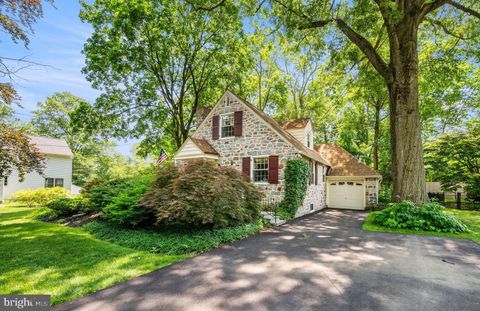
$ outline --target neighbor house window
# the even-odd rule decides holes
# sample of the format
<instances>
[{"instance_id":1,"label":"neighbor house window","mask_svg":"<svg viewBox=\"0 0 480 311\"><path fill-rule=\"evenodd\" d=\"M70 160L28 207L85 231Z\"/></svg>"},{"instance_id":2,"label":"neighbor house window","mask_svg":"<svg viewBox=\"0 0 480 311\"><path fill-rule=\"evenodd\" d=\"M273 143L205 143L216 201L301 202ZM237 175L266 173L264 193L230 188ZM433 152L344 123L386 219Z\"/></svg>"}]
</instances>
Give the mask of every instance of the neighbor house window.
<instances>
[{"instance_id":1,"label":"neighbor house window","mask_svg":"<svg viewBox=\"0 0 480 311\"><path fill-rule=\"evenodd\" d=\"M256 182L268 182L268 157L263 157L259 158L253 158L253 165L252 169L253 181Z\"/></svg>"},{"instance_id":2,"label":"neighbor house window","mask_svg":"<svg viewBox=\"0 0 480 311\"><path fill-rule=\"evenodd\" d=\"M233 137L234 135L234 114L227 114L221 116L221 137Z\"/></svg>"},{"instance_id":3,"label":"neighbor house window","mask_svg":"<svg viewBox=\"0 0 480 311\"><path fill-rule=\"evenodd\" d=\"M54 187L54 182L55 182L54 178L45 178L45 187L48 188Z\"/></svg>"},{"instance_id":4,"label":"neighbor house window","mask_svg":"<svg viewBox=\"0 0 480 311\"><path fill-rule=\"evenodd\" d=\"M8 177L4 177L4 181L3 184L4 182L4 186L8 186Z\"/></svg>"},{"instance_id":5,"label":"neighbor house window","mask_svg":"<svg viewBox=\"0 0 480 311\"><path fill-rule=\"evenodd\" d=\"M45 178L45 186L46 188L59 187L63 187L64 185L64 179L62 178Z\"/></svg>"},{"instance_id":6,"label":"neighbor house window","mask_svg":"<svg viewBox=\"0 0 480 311\"><path fill-rule=\"evenodd\" d=\"M310 142L311 136L310 138L310 133L308 133L307 136L307 147L310 148L311 146Z\"/></svg>"}]
</instances>

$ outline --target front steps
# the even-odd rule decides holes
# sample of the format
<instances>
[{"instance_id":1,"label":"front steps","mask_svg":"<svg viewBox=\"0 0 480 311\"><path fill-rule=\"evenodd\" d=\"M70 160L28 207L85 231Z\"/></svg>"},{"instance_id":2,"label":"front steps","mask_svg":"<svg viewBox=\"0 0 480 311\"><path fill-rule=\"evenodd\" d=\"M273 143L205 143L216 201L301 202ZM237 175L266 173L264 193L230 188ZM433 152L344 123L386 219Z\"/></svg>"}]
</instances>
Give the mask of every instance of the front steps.
<instances>
[{"instance_id":1,"label":"front steps","mask_svg":"<svg viewBox=\"0 0 480 311\"><path fill-rule=\"evenodd\" d=\"M278 215L275 218L275 213L273 212L262 211L261 214L263 219L267 220L271 224L275 226L278 226L284 224L286 221L280 218Z\"/></svg>"}]
</instances>

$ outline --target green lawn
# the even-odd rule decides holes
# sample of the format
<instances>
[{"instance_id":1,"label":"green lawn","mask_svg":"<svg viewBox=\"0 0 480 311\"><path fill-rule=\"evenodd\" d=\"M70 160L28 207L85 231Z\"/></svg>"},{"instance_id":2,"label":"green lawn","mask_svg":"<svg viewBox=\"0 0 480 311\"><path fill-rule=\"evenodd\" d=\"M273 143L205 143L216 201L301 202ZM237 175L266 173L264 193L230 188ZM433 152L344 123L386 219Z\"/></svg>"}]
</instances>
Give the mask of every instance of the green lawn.
<instances>
[{"instance_id":1,"label":"green lawn","mask_svg":"<svg viewBox=\"0 0 480 311\"><path fill-rule=\"evenodd\" d=\"M394 233L415 234L433 236L438 236L454 238L460 238L469 239L474 241L480 244L480 211L469 210L465 210L449 209L447 207L446 211L452 214L467 225L470 231L471 232L458 234L450 233L433 232L423 231L418 231L406 229L391 229L380 226L373 223L372 222L370 217L367 217L364 223L362 228L367 231L388 232Z\"/></svg>"},{"instance_id":2,"label":"green lawn","mask_svg":"<svg viewBox=\"0 0 480 311\"><path fill-rule=\"evenodd\" d=\"M189 257L185 255L159 255L124 247L97 239L80 228L71 228L60 225L32 220L32 215L36 209L0 206L0 294L52 294L52 304L57 304L77 298L117 283L160 268Z\"/></svg>"}]
</instances>

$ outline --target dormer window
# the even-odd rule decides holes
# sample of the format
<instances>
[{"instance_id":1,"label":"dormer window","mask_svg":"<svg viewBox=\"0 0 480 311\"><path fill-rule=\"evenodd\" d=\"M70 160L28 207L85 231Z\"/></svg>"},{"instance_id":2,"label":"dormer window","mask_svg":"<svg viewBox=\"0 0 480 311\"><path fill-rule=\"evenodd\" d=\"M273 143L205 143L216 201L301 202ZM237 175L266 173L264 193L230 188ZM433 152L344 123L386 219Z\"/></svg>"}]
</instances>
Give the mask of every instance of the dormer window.
<instances>
[{"instance_id":1,"label":"dormer window","mask_svg":"<svg viewBox=\"0 0 480 311\"><path fill-rule=\"evenodd\" d=\"M307 147L310 148L311 148L311 134L309 133L307 133Z\"/></svg>"},{"instance_id":2,"label":"dormer window","mask_svg":"<svg viewBox=\"0 0 480 311\"><path fill-rule=\"evenodd\" d=\"M234 135L234 115L232 112L231 114L227 114L221 115L221 138L229 137L233 137Z\"/></svg>"}]
</instances>

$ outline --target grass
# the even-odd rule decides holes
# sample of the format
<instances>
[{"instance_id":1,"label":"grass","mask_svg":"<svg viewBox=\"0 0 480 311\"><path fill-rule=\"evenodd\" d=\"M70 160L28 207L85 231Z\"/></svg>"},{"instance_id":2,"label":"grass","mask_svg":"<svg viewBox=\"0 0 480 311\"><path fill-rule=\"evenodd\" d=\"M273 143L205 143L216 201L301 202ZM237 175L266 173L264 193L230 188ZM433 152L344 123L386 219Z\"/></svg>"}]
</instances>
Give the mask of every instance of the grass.
<instances>
[{"instance_id":1,"label":"grass","mask_svg":"<svg viewBox=\"0 0 480 311\"><path fill-rule=\"evenodd\" d=\"M385 232L395 233L410 234L414 234L432 236L438 236L452 238L462 238L471 240L476 242L480 244L480 211L470 210L464 210L450 209L446 208L445 211L453 215L458 219L467 225L469 229L469 233L446 233L438 232L422 231L418 231L406 229L391 229L383 227L373 223L369 213L362 227L363 229L368 231Z\"/></svg>"},{"instance_id":2,"label":"grass","mask_svg":"<svg viewBox=\"0 0 480 311\"><path fill-rule=\"evenodd\" d=\"M223 229L207 230L172 228L159 231L125 229L103 222L92 222L81 228L71 228L59 224L42 222L34 219L43 209L13 206L0 206L0 294L50 294L53 305L72 300L112 285L152 271L216 247L228 242L241 239L258 232L262 229L261 223Z\"/></svg>"},{"instance_id":3,"label":"grass","mask_svg":"<svg viewBox=\"0 0 480 311\"><path fill-rule=\"evenodd\" d=\"M189 255L159 255L124 247L97 239L87 232L78 228L71 228L56 224L42 222L31 219L36 209L0 206L0 294L50 294L53 305L77 298L109 286L160 268L189 257Z\"/></svg>"},{"instance_id":4,"label":"grass","mask_svg":"<svg viewBox=\"0 0 480 311\"><path fill-rule=\"evenodd\" d=\"M249 224L231 228L217 229L202 229L174 228L159 230L137 230L121 228L111 224L103 222L93 222L86 225L83 229L99 239L105 240L123 246L135 249L164 255L197 254L219 246L225 243L241 239L259 232L262 228L261 223L257 224Z\"/></svg>"}]
</instances>

